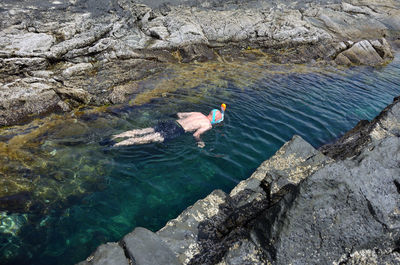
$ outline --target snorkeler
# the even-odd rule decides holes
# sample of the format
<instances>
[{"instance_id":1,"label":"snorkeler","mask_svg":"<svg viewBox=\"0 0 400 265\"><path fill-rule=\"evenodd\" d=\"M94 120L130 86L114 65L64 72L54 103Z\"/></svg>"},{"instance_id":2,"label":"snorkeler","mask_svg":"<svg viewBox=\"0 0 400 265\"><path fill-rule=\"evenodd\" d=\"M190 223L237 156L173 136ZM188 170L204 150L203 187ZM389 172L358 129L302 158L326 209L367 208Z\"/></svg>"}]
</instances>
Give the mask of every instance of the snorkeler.
<instances>
[{"instance_id":1,"label":"snorkeler","mask_svg":"<svg viewBox=\"0 0 400 265\"><path fill-rule=\"evenodd\" d=\"M221 106L221 110L214 109L206 116L199 112L187 112L177 113L178 120L172 121L159 121L156 126L152 128L138 129L130 130L112 137L112 139L121 138L129 138L115 144L113 146L137 145L150 143L153 142L161 142L175 138L187 132L194 132L193 136L194 136L199 147L203 148L206 144L200 139L200 135L212 128L212 125L220 123L224 120L224 112L227 106L223 103Z\"/></svg>"}]
</instances>

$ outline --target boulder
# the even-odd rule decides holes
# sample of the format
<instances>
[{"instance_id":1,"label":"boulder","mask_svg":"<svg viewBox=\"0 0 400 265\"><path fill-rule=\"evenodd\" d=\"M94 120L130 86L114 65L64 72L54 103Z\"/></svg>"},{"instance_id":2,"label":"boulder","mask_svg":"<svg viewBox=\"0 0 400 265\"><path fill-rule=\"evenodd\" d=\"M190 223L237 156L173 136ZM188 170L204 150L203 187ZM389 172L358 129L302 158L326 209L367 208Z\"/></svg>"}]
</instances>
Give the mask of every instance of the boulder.
<instances>
[{"instance_id":1,"label":"boulder","mask_svg":"<svg viewBox=\"0 0 400 265\"><path fill-rule=\"evenodd\" d=\"M336 57L335 62L338 64L343 64L348 65L350 61L352 64L365 65L376 65L381 64L385 61L383 59L374 48L371 43L367 40L363 40L355 44L350 48L342 52Z\"/></svg>"},{"instance_id":2,"label":"boulder","mask_svg":"<svg viewBox=\"0 0 400 265\"><path fill-rule=\"evenodd\" d=\"M79 263L76 265L128 265L130 264L128 260L125 256L123 248L117 243L105 243L107 244L100 245L93 254L86 259L86 260Z\"/></svg>"},{"instance_id":3,"label":"boulder","mask_svg":"<svg viewBox=\"0 0 400 265\"><path fill-rule=\"evenodd\" d=\"M150 231L144 228L138 227L132 232L125 236L122 241L125 247L127 252L136 265L162 265L166 264L175 265L181 265L174 253L167 246L157 235Z\"/></svg>"},{"instance_id":4,"label":"boulder","mask_svg":"<svg viewBox=\"0 0 400 265\"><path fill-rule=\"evenodd\" d=\"M52 88L57 86L54 80L50 83L47 79L37 78L24 78L22 79L15 79L14 82L6 84L0 87L0 126L12 125L23 119L26 119L30 116L42 114L59 109L57 105L60 99L56 92Z\"/></svg>"}]
</instances>

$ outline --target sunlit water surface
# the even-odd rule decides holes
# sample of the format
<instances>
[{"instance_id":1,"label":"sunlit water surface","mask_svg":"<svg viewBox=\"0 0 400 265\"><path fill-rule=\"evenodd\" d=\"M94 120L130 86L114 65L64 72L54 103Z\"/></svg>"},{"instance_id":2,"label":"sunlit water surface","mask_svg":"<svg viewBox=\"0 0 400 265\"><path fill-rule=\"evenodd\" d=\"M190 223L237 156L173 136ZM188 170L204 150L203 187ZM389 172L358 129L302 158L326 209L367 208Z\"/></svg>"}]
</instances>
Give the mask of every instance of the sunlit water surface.
<instances>
[{"instance_id":1,"label":"sunlit water surface","mask_svg":"<svg viewBox=\"0 0 400 265\"><path fill-rule=\"evenodd\" d=\"M41 166L34 168L47 168L38 173L40 179L35 190L36 196L51 206L38 206L39 210L31 212L16 211L5 211L0 214L0 250L1 264L73 264L86 258L99 244L109 241L116 241L137 226L142 226L155 231L163 227L167 220L174 218L184 209L217 188L228 192L240 181L250 176L260 163L268 158L296 133L316 147L332 141L354 126L360 119L371 119L375 116L400 93L400 61L398 57L392 64L381 68L361 67L350 69L324 69L308 67L274 66L258 63L231 67L227 64L204 66L188 65L164 75L148 80L140 86L143 91L157 91L147 97L132 99L131 105L112 107L100 111L67 118L44 133L40 132L40 144L32 148L42 155ZM175 112L194 111L207 112L218 106L224 101L227 105L225 121L208 132L202 137L207 146L203 149L198 148L192 136L188 134L168 142L120 148L112 148L98 144L112 135L126 130L151 126L161 119L172 119ZM16 128L11 130L34 130ZM150 101L153 96L161 96ZM47 184L54 188L46 189Z\"/></svg>"}]
</instances>

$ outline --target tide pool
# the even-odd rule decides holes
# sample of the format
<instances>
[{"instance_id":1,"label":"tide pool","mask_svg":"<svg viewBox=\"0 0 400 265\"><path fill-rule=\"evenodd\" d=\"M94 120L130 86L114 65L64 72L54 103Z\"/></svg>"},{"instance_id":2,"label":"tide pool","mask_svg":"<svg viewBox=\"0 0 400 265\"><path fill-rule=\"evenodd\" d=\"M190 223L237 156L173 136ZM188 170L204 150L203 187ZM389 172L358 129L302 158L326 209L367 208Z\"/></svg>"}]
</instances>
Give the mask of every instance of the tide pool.
<instances>
[{"instance_id":1,"label":"tide pool","mask_svg":"<svg viewBox=\"0 0 400 265\"><path fill-rule=\"evenodd\" d=\"M74 264L86 258L101 243L118 240L139 225L154 231L163 227L168 220L175 217L183 210L215 189L221 189L228 192L240 181L248 177L261 163L272 155L296 133L315 147L333 141L350 129L360 120L373 118L400 93L400 61L398 55L392 64L380 68L362 67L337 69L326 67L272 65L262 61L234 64L225 63L193 64L174 66L163 74L140 82L141 95L133 96L129 104L97 109L83 109L79 112L63 116L53 116L22 126L6 128L0 134L1 141L13 147L12 151L0 148L0 153L11 157L8 163L3 162L4 187L20 190L15 195L11 189L2 193L15 199L14 207L0 213L0 264ZM99 144L113 135L129 129L154 126L158 120L173 119L176 112L197 111L207 113L224 102L228 105L224 122L202 136L206 148L198 148L193 137L189 134L165 143L115 148Z\"/></svg>"}]
</instances>

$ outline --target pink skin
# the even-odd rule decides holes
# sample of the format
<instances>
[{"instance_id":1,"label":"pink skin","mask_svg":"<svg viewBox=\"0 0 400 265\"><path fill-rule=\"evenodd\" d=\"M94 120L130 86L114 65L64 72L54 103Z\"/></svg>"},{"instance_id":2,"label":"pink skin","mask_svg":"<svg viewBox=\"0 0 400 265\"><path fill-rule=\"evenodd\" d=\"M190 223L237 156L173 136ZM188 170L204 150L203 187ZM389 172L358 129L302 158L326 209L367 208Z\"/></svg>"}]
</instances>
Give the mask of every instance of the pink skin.
<instances>
[{"instance_id":1,"label":"pink skin","mask_svg":"<svg viewBox=\"0 0 400 265\"><path fill-rule=\"evenodd\" d=\"M194 132L193 135L197 142L199 147L203 148L205 146L204 142L200 139L200 135L212 128L211 122L213 116L212 111L206 116L199 112L191 112L177 113L178 118L177 122L181 125L185 132ZM155 132L153 128L147 128L143 129L136 129L119 134L112 137L113 139L127 137L128 139L121 141L113 146L133 145L144 144L152 142L163 142L164 139L159 132ZM218 120L222 118L222 115L220 111L217 111L216 114L215 119Z\"/></svg>"}]
</instances>

